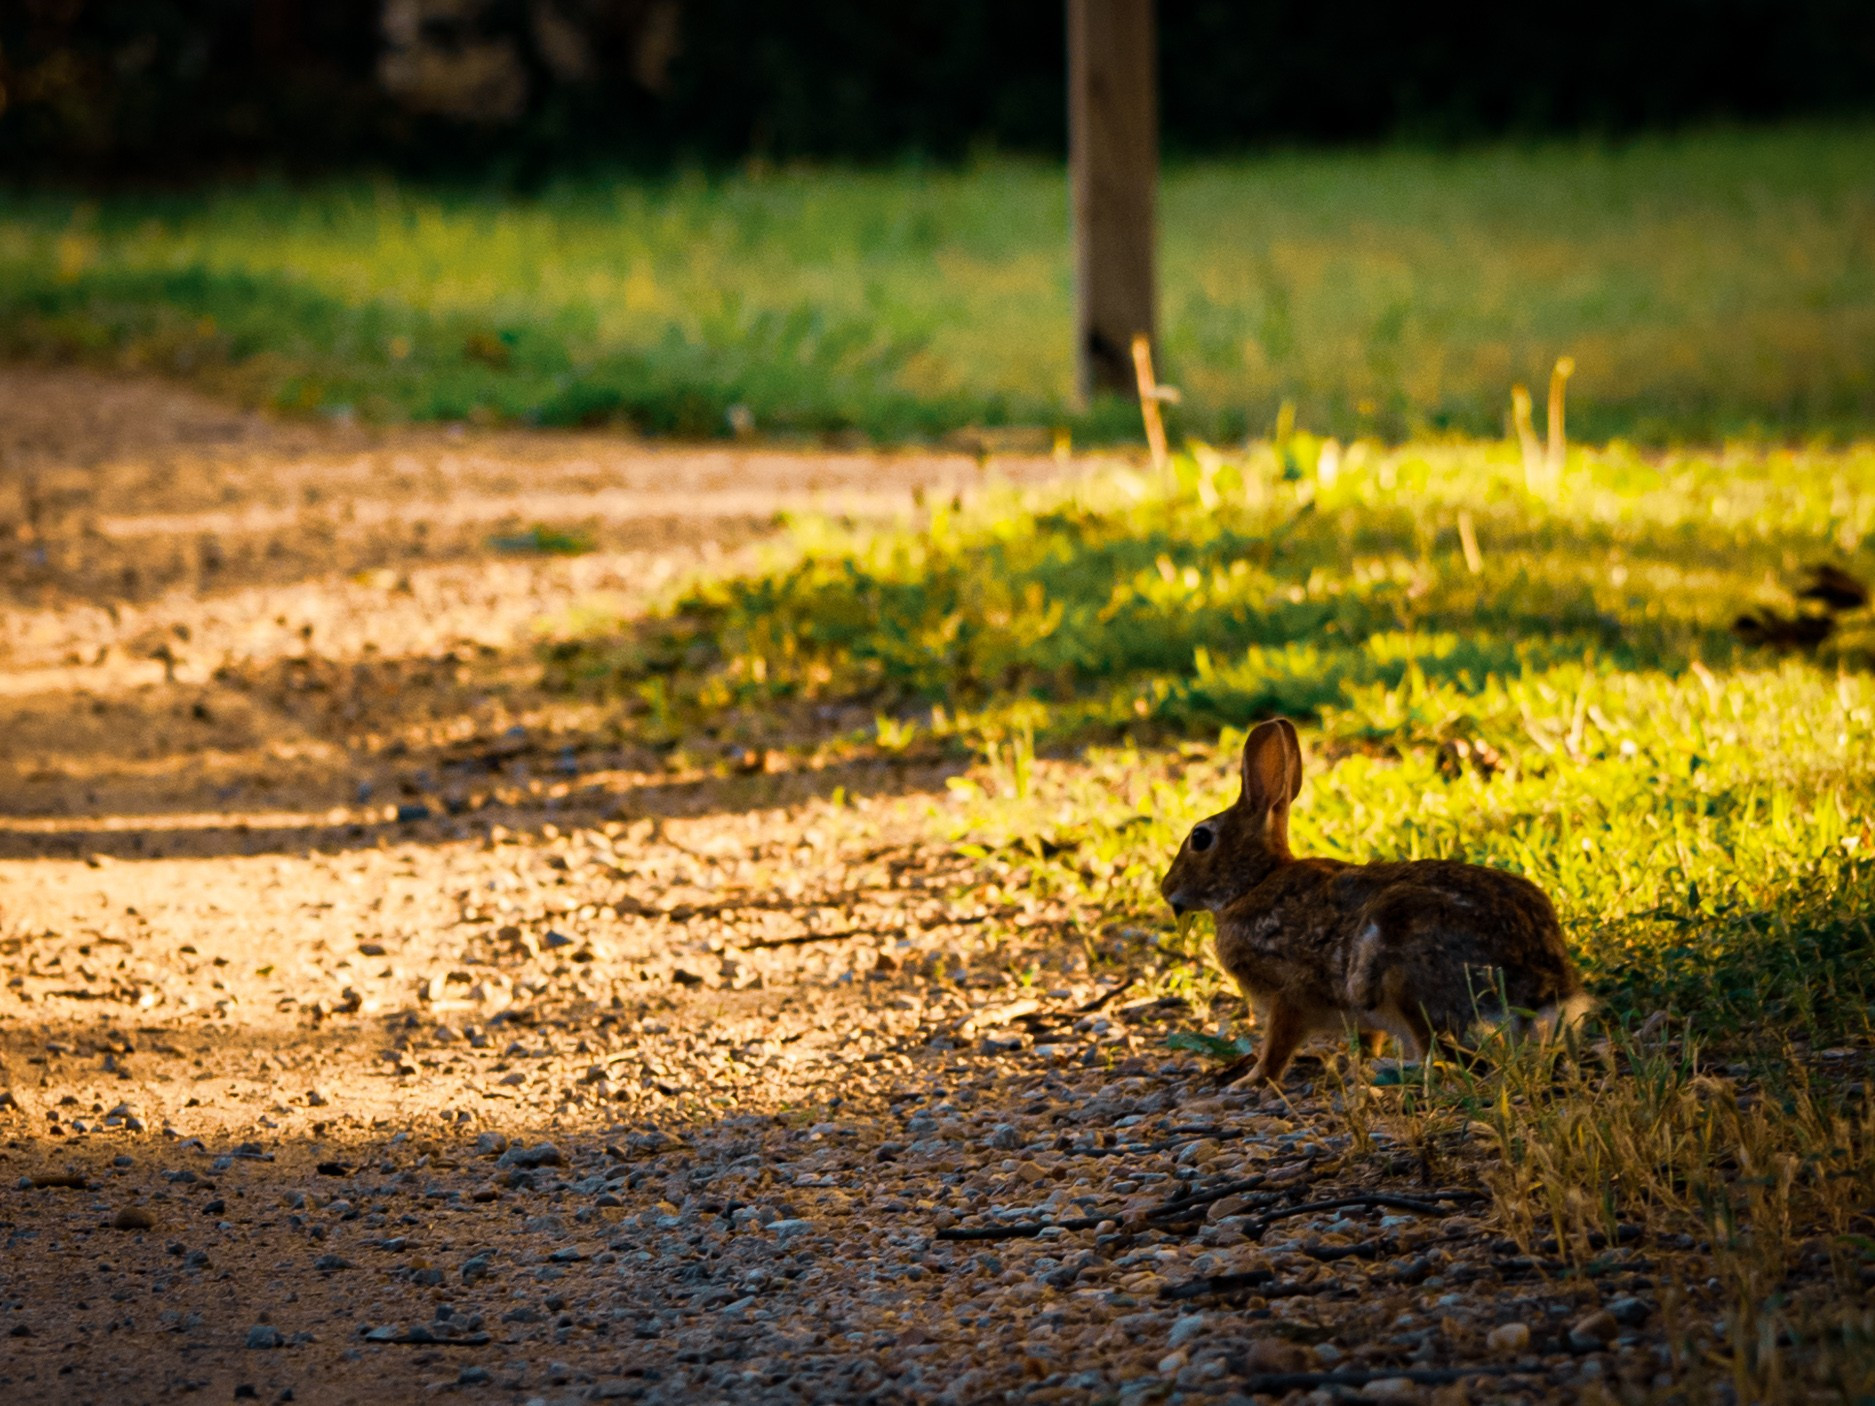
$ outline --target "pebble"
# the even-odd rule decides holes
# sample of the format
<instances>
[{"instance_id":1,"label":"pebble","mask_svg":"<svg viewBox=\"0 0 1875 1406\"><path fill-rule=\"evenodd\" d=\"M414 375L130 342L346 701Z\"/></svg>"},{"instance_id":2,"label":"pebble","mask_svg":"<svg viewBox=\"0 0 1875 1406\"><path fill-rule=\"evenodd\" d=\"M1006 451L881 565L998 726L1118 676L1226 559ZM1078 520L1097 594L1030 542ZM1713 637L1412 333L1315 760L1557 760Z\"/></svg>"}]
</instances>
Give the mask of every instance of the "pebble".
<instances>
[{"instance_id":1,"label":"pebble","mask_svg":"<svg viewBox=\"0 0 1875 1406\"><path fill-rule=\"evenodd\" d=\"M253 1325L247 1332L245 1346L250 1349L267 1350L279 1348L283 1341L282 1336L276 1328L269 1324L262 1323Z\"/></svg>"},{"instance_id":2,"label":"pebble","mask_svg":"<svg viewBox=\"0 0 1875 1406\"><path fill-rule=\"evenodd\" d=\"M1204 1313L1196 1313L1179 1318L1173 1325L1168 1340L1168 1346L1174 1349L1182 1347L1204 1331L1209 1321Z\"/></svg>"},{"instance_id":3,"label":"pebble","mask_svg":"<svg viewBox=\"0 0 1875 1406\"><path fill-rule=\"evenodd\" d=\"M1310 1355L1298 1344L1280 1339L1267 1337L1251 1340L1244 1352L1245 1369L1254 1373L1281 1373L1303 1370ZM1331 1368L1340 1361L1341 1353L1332 1343L1318 1344L1313 1354L1316 1364L1323 1368Z\"/></svg>"},{"instance_id":4,"label":"pebble","mask_svg":"<svg viewBox=\"0 0 1875 1406\"><path fill-rule=\"evenodd\" d=\"M1378 1403L1382 1406L1410 1406L1423 1400L1425 1396L1424 1389L1407 1377L1388 1377L1369 1381L1359 1389L1357 1394L1361 1400Z\"/></svg>"},{"instance_id":5,"label":"pebble","mask_svg":"<svg viewBox=\"0 0 1875 1406\"><path fill-rule=\"evenodd\" d=\"M1603 1347L1615 1337L1618 1331L1617 1321L1608 1310L1596 1310L1578 1319L1570 1328L1567 1336L1570 1347L1579 1352L1593 1352Z\"/></svg>"},{"instance_id":6,"label":"pebble","mask_svg":"<svg viewBox=\"0 0 1875 1406\"><path fill-rule=\"evenodd\" d=\"M1493 1328L1486 1338L1487 1347L1494 1352L1502 1354L1516 1354L1527 1350L1531 1340L1530 1328L1522 1322L1509 1322Z\"/></svg>"},{"instance_id":7,"label":"pebble","mask_svg":"<svg viewBox=\"0 0 1875 1406\"><path fill-rule=\"evenodd\" d=\"M113 1229L131 1231L149 1230L154 1228L155 1220L149 1211L141 1207L126 1207L118 1212L111 1223Z\"/></svg>"},{"instance_id":8,"label":"pebble","mask_svg":"<svg viewBox=\"0 0 1875 1406\"><path fill-rule=\"evenodd\" d=\"M545 1166L560 1166L565 1164L565 1157L552 1142L543 1142L531 1147L511 1147L500 1156L496 1165L529 1169Z\"/></svg>"},{"instance_id":9,"label":"pebble","mask_svg":"<svg viewBox=\"0 0 1875 1406\"><path fill-rule=\"evenodd\" d=\"M1604 1308L1617 1324L1628 1327L1640 1327L1646 1323L1651 1313L1649 1305L1641 1299L1631 1296L1622 1296L1609 1301Z\"/></svg>"},{"instance_id":10,"label":"pebble","mask_svg":"<svg viewBox=\"0 0 1875 1406\"><path fill-rule=\"evenodd\" d=\"M1217 1139L1206 1137L1192 1141L1179 1151L1177 1160L1180 1164L1201 1166L1215 1160L1221 1150L1221 1144Z\"/></svg>"}]
</instances>

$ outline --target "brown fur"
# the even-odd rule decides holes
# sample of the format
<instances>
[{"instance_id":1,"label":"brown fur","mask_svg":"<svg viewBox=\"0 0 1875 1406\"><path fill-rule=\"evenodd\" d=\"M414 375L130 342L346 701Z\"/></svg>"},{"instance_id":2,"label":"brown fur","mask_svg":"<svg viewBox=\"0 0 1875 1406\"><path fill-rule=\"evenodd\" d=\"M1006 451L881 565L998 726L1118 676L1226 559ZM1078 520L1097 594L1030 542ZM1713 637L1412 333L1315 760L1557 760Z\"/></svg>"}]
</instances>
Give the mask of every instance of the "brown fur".
<instances>
[{"instance_id":1,"label":"brown fur","mask_svg":"<svg viewBox=\"0 0 1875 1406\"><path fill-rule=\"evenodd\" d=\"M1248 1082L1276 1081L1299 1046L1312 1035L1354 1028L1391 1034L1413 1058L1423 1058L1439 1038L1459 1038L1482 1018L1507 1017L1522 1026L1534 1018L1545 1027L1573 1019L1586 1004L1550 900L1533 883L1502 871L1446 860L1361 865L1292 856L1287 837L1289 808L1301 788L1302 756L1294 725L1280 718L1255 727L1244 745L1241 795L1230 808L1195 825L1162 881L1161 892L1177 913L1205 908L1216 915L1218 956L1257 1013L1264 1037Z\"/></svg>"}]
</instances>

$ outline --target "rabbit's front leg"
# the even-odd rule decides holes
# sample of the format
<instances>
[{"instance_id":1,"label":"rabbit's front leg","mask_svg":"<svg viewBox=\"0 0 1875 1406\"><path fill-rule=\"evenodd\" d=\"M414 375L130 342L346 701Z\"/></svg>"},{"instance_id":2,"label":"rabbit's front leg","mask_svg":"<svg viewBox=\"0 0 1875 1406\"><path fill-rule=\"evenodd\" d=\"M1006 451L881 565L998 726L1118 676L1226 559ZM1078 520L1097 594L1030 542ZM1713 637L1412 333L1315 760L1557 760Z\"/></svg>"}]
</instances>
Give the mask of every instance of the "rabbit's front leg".
<instances>
[{"instance_id":1,"label":"rabbit's front leg","mask_svg":"<svg viewBox=\"0 0 1875 1406\"><path fill-rule=\"evenodd\" d=\"M1247 1087L1278 1081L1298 1047L1310 1032L1312 1025L1306 1012L1293 1001L1278 995L1270 1001L1262 1023L1263 1035L1256 1064L1240 1082Z\"/></svg>"}]
</instances>

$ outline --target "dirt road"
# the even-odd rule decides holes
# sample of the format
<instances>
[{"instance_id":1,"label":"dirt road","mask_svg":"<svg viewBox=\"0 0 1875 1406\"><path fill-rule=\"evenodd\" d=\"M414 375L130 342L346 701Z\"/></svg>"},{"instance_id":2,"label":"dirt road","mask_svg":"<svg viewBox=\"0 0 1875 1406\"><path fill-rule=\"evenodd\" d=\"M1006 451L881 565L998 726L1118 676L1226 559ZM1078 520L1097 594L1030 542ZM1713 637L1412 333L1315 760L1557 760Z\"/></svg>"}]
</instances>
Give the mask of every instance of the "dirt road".
<instances>
[{"instance_id":1,"label":"dirt road","mask_svg":"<svg viewBox=\"0 0 1875 1406\"><path fill-rule=\"evenodd\" d=\"M0 1397L11 1403L151 1400L408 1401L437 1392L496 1401L1196 1400L1267 1389L1463 1400L1454 1362L1481 1369L1479 1397L1571 1395L1607 1374L1651 1375L1650 1278L1614 1251L1603 1279L1560 1282L1494 1237L1473 1194L1428 1181L1422 1154L1354 1141L1303 1080L1286 1099L1217 1092L1161 1035L1193 1014L1093 980L1072 931L1086 917L1036 902L941 839L942 773L887 765L741 774L703 740L674 758L638 744L602 707L543 692L538 641L596 607L631 613L680 575L756 547L789 510L890 514L980 480L973 458L642 447L605 438L278 426L147 383L15 368L0 375ZM590 541L576 557L525 551L537 525ZM1568 1329L1606 1301L1624 1316L1585 1348ZM1060 471L1042 460L1001 465L1018 478Z\"/></svg>"}]
</instances>

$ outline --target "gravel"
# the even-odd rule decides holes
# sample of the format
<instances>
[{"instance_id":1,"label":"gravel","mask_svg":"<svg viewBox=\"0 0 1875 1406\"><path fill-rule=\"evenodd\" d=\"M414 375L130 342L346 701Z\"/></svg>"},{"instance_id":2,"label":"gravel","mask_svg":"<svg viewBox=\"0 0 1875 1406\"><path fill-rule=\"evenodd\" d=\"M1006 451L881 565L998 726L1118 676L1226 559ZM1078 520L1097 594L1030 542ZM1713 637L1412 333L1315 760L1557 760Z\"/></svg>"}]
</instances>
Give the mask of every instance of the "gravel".
<instances>
[{"instance_id":1,"label":"gravel","mask_svg":"<svg viewBox=\"0 0 1875 1406\"><path fill-rule=\"evenodd\" d=\"M1566 1401L1591 1380L1640 1388L1662 1371L1661 1286L1679 1283L1689 1324L1723 1315L1697 1248L1630 1238L1599 1252L1592 1280L1506 1236L1468 1148L1444 1153L1437 1180L1380 1129L1357 1141L1317 1066L1304 1061L1280 1095L1213 1088L1208 1068L1166 1049L1171 1030L1213 1027L1217 1013L1116 990L1119 974L1090 967L1066 899L984 899L980 870L934 827L949 762L790 772L620 744L589 702L540 692L535 624L608 592L624 608L769 530L776 513L847 494L856 512L909 506L911 488L973 484L971 459L640 449L606 439L275 426L145 382L0 371L0 459L46 484L43 570L1 553L0 764L16 780L0 835L0 944L13 984L0 986L1 1398L131 1399L242 1386L258 1399L415 1400L462 1387L476 1399L674 1402L1228 1400L1288 1374L1354 1374L1299 1400L1425 1400L1453 1383L1479 1400ZM490 559L483 540L501 514L591 518L600 550L579 559ZM681 513L656 495L676 477L694 489Z\"/></svg>"}]
</instances>

